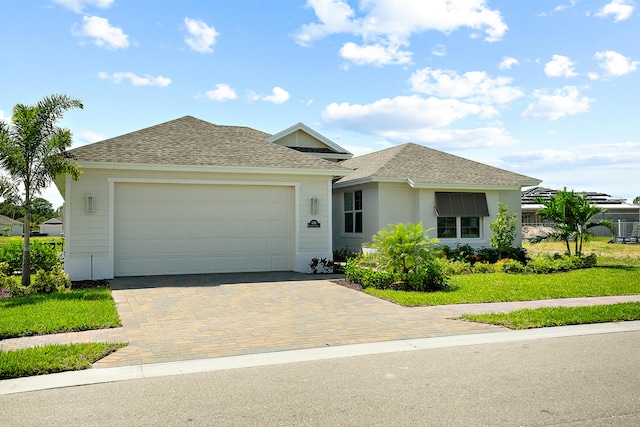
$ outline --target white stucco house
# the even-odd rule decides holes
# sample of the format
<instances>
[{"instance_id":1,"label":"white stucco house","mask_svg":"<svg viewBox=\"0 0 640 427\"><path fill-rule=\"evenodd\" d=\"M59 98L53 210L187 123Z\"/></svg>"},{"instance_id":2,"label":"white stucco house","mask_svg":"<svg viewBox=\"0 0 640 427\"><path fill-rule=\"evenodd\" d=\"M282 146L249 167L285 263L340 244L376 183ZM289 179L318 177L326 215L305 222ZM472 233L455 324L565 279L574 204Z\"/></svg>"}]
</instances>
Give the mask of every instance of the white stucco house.
<instances>
[{"instance_id":1,"label":"white stucco house","mask_svg":"<svg viewBox=\"0 0 640 427\"><path fill-rule=\"evenodd\" d=\"M303 124L296 125L276 135L270 135L247 127L221 126L187 116L181 118L68 151L82 166L83 173L77 182L67 176L57 178L56 183L65 200L65 269L74 280L113 278L119 276L272 271L308 271L312 257L332 258L332 219L330 210L333 178L349 172L335 161L352 156Z\"/></svg>"},{"instance_id":2,"label":"white stucco house","mask_svg":"<svg viewBox=\"0 0 640 427\"><path fill-rule=\"evenodd\" d=\"M495 216L499 200L520 216L520 189L525 186L538 185L539 180L492 167L413 144L406 144L354 159L348 151L301 123L273 135L245 127L216 125L190 116L181 118L68 151L82 166L83 173L78 181L62 176L55 181L65 201L65 269L74 280L105 279L122 276L238 272L287 271L310 272L309 263L314 257L331 259L333 249L348 247L356 249L389 223L422 221L426 227L435 227L445 244L468 243L478 247L488 245L489 223Z\"/></svg>"},{"instance_id":3,"label":"white stucco house","mask_svg":"<svg viewBox=\"0 0 640 427\"><path fill-rule=\"evenodd\" d=\"M45 234L49 236L59 236L63 235L63 222L61 218L52 218L44 222L39 225L40 233Z\"/></svg>"},{"instance_id":4,"label":"white stucco house","mask_svg":"<svg viewBox=\"0 0 640 427\"><path fill-rule=\"evenodd\" d=\"M24 224L21 222L11 218L4 215L0 215L0 228L2 235L9 236L21 236L24 232L23 230Z\"/></svg>"}]
</instances>

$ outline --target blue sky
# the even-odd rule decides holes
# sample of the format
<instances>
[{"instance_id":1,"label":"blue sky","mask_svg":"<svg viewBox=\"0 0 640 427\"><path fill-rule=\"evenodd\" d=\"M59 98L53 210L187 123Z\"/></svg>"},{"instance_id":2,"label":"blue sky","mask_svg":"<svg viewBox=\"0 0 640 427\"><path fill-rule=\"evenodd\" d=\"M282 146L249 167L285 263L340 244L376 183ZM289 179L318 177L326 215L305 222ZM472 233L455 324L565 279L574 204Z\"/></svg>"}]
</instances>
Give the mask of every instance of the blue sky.
<instances>
[{"instance_id":1,"label":"blue sky","mask_svg":"<svg viewBox=\"0 0 640 427\"><path fill-rule=\"evenodd\" d=\"M9 119L15 103L34 103L50 93L63 93L82 100L86 108L68 112L61 124L73 130L76 147L187 115L224 125L243 125L274 134L301 121L358 155L409 141L541 179L545 187L604 192L631 200L640 194L639 174L640 154L640 12L634 0L288 0L284 1L250 0L220 1L4 0L0 21L3 43L3 65L0 77L0 118ZM56 207L63 202L56 189L44 193Z\"/></svg>"}]
</instances>

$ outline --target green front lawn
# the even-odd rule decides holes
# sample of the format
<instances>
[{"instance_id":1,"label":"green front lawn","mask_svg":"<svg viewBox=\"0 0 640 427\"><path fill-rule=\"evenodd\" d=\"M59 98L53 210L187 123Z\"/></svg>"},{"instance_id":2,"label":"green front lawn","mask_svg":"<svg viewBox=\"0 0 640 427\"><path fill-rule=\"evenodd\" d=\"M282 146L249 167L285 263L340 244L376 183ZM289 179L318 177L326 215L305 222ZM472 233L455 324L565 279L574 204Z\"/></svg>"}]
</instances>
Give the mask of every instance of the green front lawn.
<instances>
[{"instance_id":1,"label":"green front lawn","mask_svg":"<svg viewBox=\"0 0 640 427\"><path fill-rule=\"evenodd\" d=\"M74 331L81 331L122 326L110 290L105 287L93 288L13 298L0 299L0 339Z\"/></svg>"},{"instance_id":2,"label":"green front lawn","mask_svg":"<svg viewBox=\"0 0 640 427\"><path fill-rule=\"evenodd\" d=\"M543 275L537 274L514 274L500 273L457 275L450 278L450 290L434 292L408 292L368 288L364 291L371 295L392 301L403 306L422 306L452 304L517 301L580 297L640 294L640 267L608 266Z\"/></svg>"},{"instance_id":3,"label":"green front lawn","mask_svg":"<svg viewBox=\"0 0 640 427\"><path fill-rule=\"evenodd\" d=\"M5 379L47 374L66 371L87 369L91 367L91 364L126 345L122 343L82 343L80 344L52 345L8 351L0 351L0 380Z\"/></svg>"},{"instance_id":4,"label":"green front lawn","mask_svg":"<svg viewBox=\"0 0 640 427\"><path fill-rule=\"evenodd\" d=\"M640 320L640 303L635 302L608 305L577 307L559 307L532 309L524 309L506 313L497 313L473 315L468 314L462 315L460 319L503 326L512 329L525 329L558 326L625 321Z\"/></svg>"}]
</instances>

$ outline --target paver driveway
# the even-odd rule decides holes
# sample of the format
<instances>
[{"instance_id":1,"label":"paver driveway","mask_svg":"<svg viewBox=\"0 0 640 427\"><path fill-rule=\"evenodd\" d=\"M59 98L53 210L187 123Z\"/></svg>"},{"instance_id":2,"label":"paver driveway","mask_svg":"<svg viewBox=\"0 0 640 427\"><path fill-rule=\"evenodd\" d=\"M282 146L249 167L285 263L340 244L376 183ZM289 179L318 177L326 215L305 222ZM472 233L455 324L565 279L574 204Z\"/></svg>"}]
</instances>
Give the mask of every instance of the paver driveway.
<instances>
[{"instance_id":1,"label":"paver driveway","mask_svg":"<svg viewBox=\"0 0 640 427\"><path fill-rule=\"evenodd\" d=\"M110 281L129 345L96 363L95 367L111 367L309 348L484 332L501 329L497 327L446 319L449 313L429 307L415 308L402 307L341 286L329 281L330 277L288 273L229 274L120 278Z\"/></svg>"}]
</instances>

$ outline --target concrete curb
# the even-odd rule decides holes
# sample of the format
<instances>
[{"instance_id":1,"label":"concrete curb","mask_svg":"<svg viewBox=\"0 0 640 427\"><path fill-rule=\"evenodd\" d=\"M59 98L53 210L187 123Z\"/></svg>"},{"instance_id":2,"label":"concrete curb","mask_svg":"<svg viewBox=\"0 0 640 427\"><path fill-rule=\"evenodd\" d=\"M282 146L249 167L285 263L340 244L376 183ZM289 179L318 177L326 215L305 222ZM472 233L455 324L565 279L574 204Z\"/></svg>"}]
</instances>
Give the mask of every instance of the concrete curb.
<instances>
[{"instance_id":1,"label":"concrete curb","mask_svg":"<svg viewBox=\"0 0 640 427\"><path fill-rule=\"evenodd\" d=\"M567 326L516 331L504 331L487 333L372 343L255 354L237 356L111 368L85 370L6 380L0 381L0 395L11 394L50 389L147 378L264 366L301 362L399 352L520 341L568 337L636 331L640 331L640 321Z\"/></svg>"}]
</instances>

